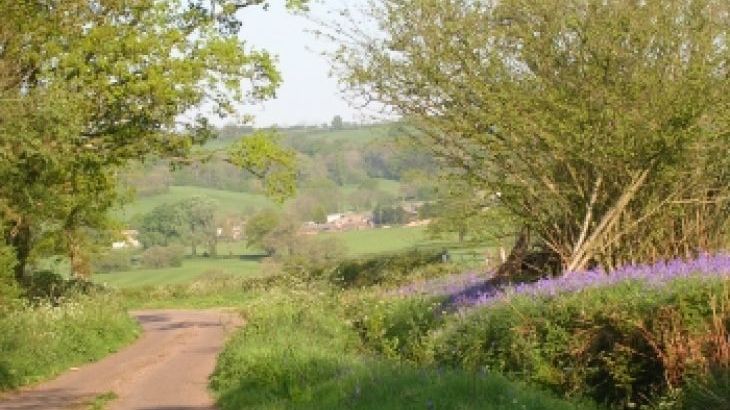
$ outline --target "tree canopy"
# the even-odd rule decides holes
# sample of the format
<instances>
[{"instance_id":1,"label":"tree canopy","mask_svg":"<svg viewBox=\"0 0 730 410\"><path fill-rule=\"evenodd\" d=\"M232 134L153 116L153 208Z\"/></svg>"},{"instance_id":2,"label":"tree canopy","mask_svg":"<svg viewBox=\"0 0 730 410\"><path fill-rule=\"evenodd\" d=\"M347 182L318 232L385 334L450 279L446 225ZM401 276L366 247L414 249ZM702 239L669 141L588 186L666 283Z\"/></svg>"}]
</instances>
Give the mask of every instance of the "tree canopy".
<instances>
[{"instance_id":1,"label":"tree canopy","mask_svg":"<svg viewBox=\"0 0 730 410\"><path fill-rule=\"evenodd\" d=\"M500 194L500 204L510 210L531 235L516 243L559 260L559 270L572 271L598 265L609 267L624 263L695 254L720 247L729 216L730 154L730 3L724 0L610 1L586 0L507 0L495 2L468 0L377 0L369 2L364 14L372 23L364 24L354 15L330 32L342 45L333 57L344 84L353 90L355 99L378 102L408 120L415 130L414 137L432 150L448 167L469 178L478 188Z\"/></svg>"},{"instance_id":2,"label":"tree canopy","mask_svg":"<svg viewBox=\"0 0 730 410\"><path fill-rule=\"evenodd\" d=\"M39 239L55 238L56 248L69 254L75 273L89 272L82 253L89 229L105 227L107 210L117 202L116 188L118 168L131 161L155 154L183 164L194 152L193 147L212 137L204 109L224 117L239 115L240 105L272 97L282 79L269 53L248 47L237 35L242 23L237 11L244 6L267 3L258 1L213 0L208 3L195 0L113 0L15 1L1 0L0 9L4 24L0 25L0 136L0 209L6 242L14 249L18 262L15 275L21 277ZM241 166L267 166L260 157L287 158L287 151L259 143L252 150L232 152L233 161ZM276 178L269 178L271 194L286 193L295 175L282 169L277 162ZM304 7L305 1L287 0L289 7ZM255 169L264 175L269 170ZM262 146L267 152L255 151ZM255 161L242 157L249 154Z\"/></svg>"}]
</instances>

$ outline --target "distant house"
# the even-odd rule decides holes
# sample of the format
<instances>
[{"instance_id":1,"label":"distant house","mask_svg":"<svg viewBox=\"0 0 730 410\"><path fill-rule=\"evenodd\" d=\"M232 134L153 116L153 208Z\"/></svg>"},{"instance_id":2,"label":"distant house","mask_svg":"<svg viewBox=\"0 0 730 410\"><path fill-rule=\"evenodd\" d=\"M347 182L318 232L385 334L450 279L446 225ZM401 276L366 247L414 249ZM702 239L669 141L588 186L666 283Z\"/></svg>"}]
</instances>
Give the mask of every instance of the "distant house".
<instances>
[{"instance_id":1,"label":"distant house","mask_svg":"<svg viewBox=\"0 0 730 410\"><path fill-rule=\"evenodd\" d=\"M234 240L241 240L243 236L243 226L241 225L236 225L231 228L231 238Z\"/></svg>"},{"instance_id":2,"label":"distant house","mask_svg":"<svg viewBox=\"0 0 730 410\"><path fill-rule=\"evenodd\" d=\"M327 222L320 224L311 221L304 223L300 230L300 234L311 235L321 232L334 231L360 230L369 229L374 227L372 213L363 213L347 212L345 213L340 213L327 215Z\"/></svg>"},{"instance_id":3,"label":"distant house","mask_svg":"<svg viewBox=\"0 0 730 410\"><path fill-rule=\"evenodd\" d=\"M137 248L141 247L141 244L137 238L139 232L135 230L124 230L119 233L123 236L123 240L114 242L112 244L112 249L116 249Z\"/></svg>"},{"instance_id":4,"label":"distant house","mask_svg":"<svg viewBox=\"0 0 730 410\"><path fill-rule=\"evenodd\" d=\"M241 218L235 217L228 217L218 221L219 225L216 227L216 231L217 237L222 238L226 240L238 241L242 239L244 235L245 227L245 222Z\"/></svg>"},{"instance_id":5,"label":"distant house","mask_svg":"<svg viewBox=\"0 0 730 410\"><path fill-rule=\"evenodd\" d=\"M326 222L327 224L334 223L341 219L345 214L341 213L335 213L333 214L328 214L326 218Z\"/></svg>"},{"instance_id":6,"label":"distant house","mask_svg":"<svg viewBox=\"0 0 730 410\"><path fill-rule=\"evenodd\" d=\"M422 220L417 220L410 222L405 226L409 227L413 227L426 226L430 224L432 220L428 219L424 219Z\"/></svg>"},{"instance_id":7,"label":"distant house","mask_svg":"<svg viewBox=\"0 0 730 410\"><path fill-rule=\"evenodd\" d=\"M352 212L343 214L342 217L335 221L335 225L338 230L359 230L371 228L373 225L373 218L371 213L356 213Z\"/></svg>"},{"instance_id":8,"label":"distant house","mask_svg":"<svg viewBox=\"0 0 730 410\"><path fill-rule=\"evenodd\" d=\"M418 214L419 209L423 206L425 202L421 201L405 201L401 203L401 207L406 213L411 214L413 215Z\"/></svg>"},{"instance_id":9,"label":"distant house","mask_svg":"<svg viewBox=\"0 0 730 410\"><path fill-rule=\"evenodd\" d=\"M328 215L327 223L323 225L324 230L356 230L367 229L373 227L373 219L372 214L367 212L363 213L349 212L344 213Z\"/></svg>"}]
</instances>

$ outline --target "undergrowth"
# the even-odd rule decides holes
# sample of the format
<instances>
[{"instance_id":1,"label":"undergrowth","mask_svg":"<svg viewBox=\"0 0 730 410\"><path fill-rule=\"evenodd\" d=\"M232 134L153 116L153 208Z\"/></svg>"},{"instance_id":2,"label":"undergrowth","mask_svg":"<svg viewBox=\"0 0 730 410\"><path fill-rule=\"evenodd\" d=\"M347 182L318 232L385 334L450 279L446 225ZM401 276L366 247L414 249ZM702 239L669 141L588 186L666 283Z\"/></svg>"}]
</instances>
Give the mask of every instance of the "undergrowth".
<instances>
[{"instance_id":1,"label":"undergrowth","mask_svg":"<svg viewBox=\"0 0 730 410\"><path fill-rule=\"evenodd\" d=\"M134 340L138 334L139 330L137 323L128 316L122 301L117 295L99 292L86 295L76 295L52 300L17 301L0 309L0 383L0 390L7 390L49 378L71 367L96 360Z\"/></svg>"},{"instance_id":2,"label":"undergrowth","mask_svg":"<svg viewBox=\"0 0 730 410\"><path fill-rule=\"evenodd\" d=\"M420 295L403 298L353 293L346 304L349 316L364 346L388 357L417 364L475 371L486 369L504 374L512 379L541 386L566 397L589 397L612 408L681 408L684 401L688 409L691 403L716 403L705 408L722 408L728 400L717 398L728 394L727 377L710 376L711 369L722 369L717 374L726 375L730 364L730 283L725 280L682 279L660 287L634 282L564 294L557 297L514 297L508 301L457 312L444 312L439 298Z\"/></svg>"},{"instance_id":3,"label":"undergrowth","mask_svg":"<svg viewBox=\"0 0 730 410\"><path fill-rule=\"evenodd\" d=\"M285 288L271 289L246 305L244 309L247 325L226 345L210 383L222 409L394 409L515 409L526 410L589 409L594 407L565 402L531 387L511 382L496 374L425 366L419 367L404 361L390 360L369 350L348 320L339 295L330 286L310 284Z\"/></svg>"}]
</instances>

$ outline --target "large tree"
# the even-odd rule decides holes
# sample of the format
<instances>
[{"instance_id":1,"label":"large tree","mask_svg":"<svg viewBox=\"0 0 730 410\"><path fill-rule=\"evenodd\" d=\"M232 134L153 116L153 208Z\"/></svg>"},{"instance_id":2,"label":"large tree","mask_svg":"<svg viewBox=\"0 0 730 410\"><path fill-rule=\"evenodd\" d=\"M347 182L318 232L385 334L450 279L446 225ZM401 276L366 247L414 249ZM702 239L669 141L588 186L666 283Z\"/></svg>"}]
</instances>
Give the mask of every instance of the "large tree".
<instances>
[{"instance_id":1,"label":"large tree","mask_svg":"<svg viewBox=\"0 0 730 410\"><path fill-rule=\"evenodd\" d=\"M413 135L446 163L486 191L501 194L501 205L510 209L524 227L514 255L539 251L568 272L600 264L609 268L623 263L689 255L721 246L729 212L730 171L730 3L725 0L499 0L373 0L364 8L365 16L375 21L365 25L354 16L331 33L343 45L334 57L343 80L358 98L374 101L407 119L418 130Z\"/></svg>"},{"instance_id":2,"label":"large tree","mask_svg":"<svg viewBox=\"0 0 730 410\"><path fill-rule=\"evenodd\" d=\"M108 208L116 203L117 172L129 161L154 154L182 164L194 153L193 147L212 135L206 119L196 114L207 108L221 116L239 115L238 105L272 97L281 79L268 53L251 49L237 36L242 23L238 11L245 6L266 3L262 1L213 0L0 0L0 170L0 211L5 242L13 248L17 260L16 275L20 279L39 239L53 239L58 251L66 251L77 274L89 273L84 251L88 229L104 227ZM271 144L260 135L234 147L230 162L249 168L267 179L270 194L286 194L292 189L294 174L288 171L293 156ZM305 1L287 0L290 7L301 7Z\"/></svg>"}]
</instances>

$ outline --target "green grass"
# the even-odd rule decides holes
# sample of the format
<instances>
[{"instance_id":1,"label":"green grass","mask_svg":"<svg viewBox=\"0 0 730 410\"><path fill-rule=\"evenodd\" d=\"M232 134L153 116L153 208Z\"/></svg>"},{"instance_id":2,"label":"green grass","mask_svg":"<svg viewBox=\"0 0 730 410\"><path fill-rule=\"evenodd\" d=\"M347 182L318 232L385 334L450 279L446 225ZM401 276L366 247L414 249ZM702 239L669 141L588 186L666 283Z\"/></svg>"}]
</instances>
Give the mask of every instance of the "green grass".
<instances>
[{"instance_id":1,"label":"green grass","mask_svg":"<svg viewBox=\"0 0 730 410\"><path fill-rule=\"evenodd\" d=\"M398 181L388 179L380 178L374 178L377 182L376 189L382 190L390 194L395 198L399 198L401 195L401 183ZM343 185L341 188L341 192L345 198L354 192L358 189L358 185Z\"/></svg>"},{"instance_id":2,"label":"green grass","mask_svg":"<svg viewBox=\"0 0 730 410\"><path fill-rule=\"evenodd\" d=\"M484 254L488 251L493 252L494 244L490 243L474 243L470 242L458 243L456 236L448 236L436 239L430 238L425 227L393 227L388 229L381 228L369 230L328 233L321 234L321 238L334 237L341 241L347 248L349 256L356 256L373 255L396 252L410 249L435 250L447 249L453 262L463 262L467 264L482 263Z\"/></svg>"},{"instance_id":3,"label":"green grass","mask_svg":"<svg viewBox=\"0 0 730 410\"><path fill-rule=\"evenodd\" d=\"M119 288L163 285L188 282L192 281L209 271L213 271L235 275L252 276L260 273L260 262L253 260L243 260L236 258L216 258L193 257L184 259L182 266L157 269L137 269L129 271L94 275L92 279L96 282Z\"/></svg>"},{"instance_id":4,"label":"green grass","mask_svg":"<svg viewBox=\"0 0 730 410\"><path fill-rule=\"evenodd\" d=\"M248 249L243 242L223 242L218 245L219 258L189 257L184 260L182 266L157 269L138 269L122 272L99 274L92 276L95 282L121 288L151 286L188 283L211 271L243 276L255 276L262 273L261 261L255 257L257 249ZM451 239L429 239L424 227L395 227L388 229L378 229L320 234L317 238L335 237L347 247L349 257L383 254L417 248L422 249L448 249L453 261L473 265L481 263L486 244L470 244L460 245ZM240 259L237 255L245 255L246 259Z\"/></svg>"},{"instance_id":5,"label":"green grass","mask_svg":"<svg viewBox=\"0 0 730 410\"><path fill-rule=\"evenodd\" d=\"M168 192L157 195L139 198L132 202L126 205L123 209L119 210L116 216L124 220L129 220L135 216L147 213L157 206L168 204L172 204L194 196L206 196L216 201L220 210L226 213L243 213L247 208L254 207L262 207L275 206L274 202L270 200L263 195L250 193L229 191L206 188L191 186L171 186Z\"/></svg>"},{"instance_id":6,"label":"green grass","mask_svg":"<svg viewBox=\"0 0 730 410\"><path fill-rule=\"evenodd\" d=\"M319 239L335 238L346 246L348 256L357 256L371 254L387 253L416 248L459 248L458 244L454 241L447 239L429 239L424 227L394 227L389 229L370 229L366 230L323 233L313 237ZM223 242L218 244L218 255L244 255L255 254L259 250L247 248L245 242ZM484 249L478 246L473 249Z\"/></svg>"},{"instance_id":7,"label":"green grass","mask_svg":"<svg viewBox=\"0 0 730 410\"><path fill-rule=\"evenodd\" d=\"M114 392L106 392L108 393L99 394L92 400L88 404L88 410L105 410L110 403L118 398L118 395Z\"/></svg>"},{"instance_id":8,"label":"green grass","mask_svg":"<svg viewBox=\"0 0 730 410\"><path fill-rule=\"evenodd\" d=\"M249 301L257 295L262 295L271 283L280 278L274 275L262 276L239 276L215 273L209 273L203 275L191 282L152 286L121 288L120 292L123 296L128 307L136 309L165 309L169 308L186 309L227 308L241 306Z\"/></svg>"},{"instance_id":9,"label":"green grass","mask_svg":"<svg viewBox=\"0 0 730 410\"><path fill-rule=\"evenodd\" d=\"M269 207L276 207L280 206L262 194L231 191L193 186L171 186L167 192L161 194L137 198L123 207L115 211L115 216L122 220L128 221L136 216L146 214L159 205L172 204L196 196L208 197L216 201L219 211L232 214L242 214L248 210ZM392 180L380 179L377 187L397 197L400 192L400 183ZM357 187L353 185L346 185L340 189L345 196L355 191Z\"/></svg>"},{"instance_id":10,"label":"green grass","mask_svg":"<svg viewBox=\"0 0 730 410\"><path fill-rule=\"evenodd\" d=\"M423 227L394 227L389 229L372 229L366 230L323 233L313 237L318 239L335 238L343 243L347 249L348 255L353 256L368 254L375 254L387 252L395 252L416 247L450 246L455 244L451 241L445 240L433 240L429 239ZM244 242L229 242L227 243L219 243L217 252L221 255L243 255L257 252L257 250L247 248Z\"/></svg>"},{"instance_id":11,"label":"green grass","mask_svg":"<svg viewBox=\"0 0 730 410\"><path fill-rule=\"evenodd\" d=\"M90 296L80 296L64 300L60 306L45 304L37 306L17 306L0 310L0 383L0 391L15 388L43 380L58 374L72 367L96 360L116 350L135 339L139 331L137 323L127 315L124 305L118 297L106 294Z\"/></svg>"},{"instance_id":12,"label":"green grass","mask_svg":"<svg viewBox=\"0 0 730 410\"><path fill-rule=\"evenodd\" d=\"M498 375L412 366L365 353L354 330L345 321L338 298L326 290L313 287L273 289L247 304L243 311L249 323L226 345L210 382L221 409L293 410L338 409L383 410L394 409L440 409L529 410L588 409L593 407L575 405L523 385L513 383Z\"/></svg>"}]
</instances>

